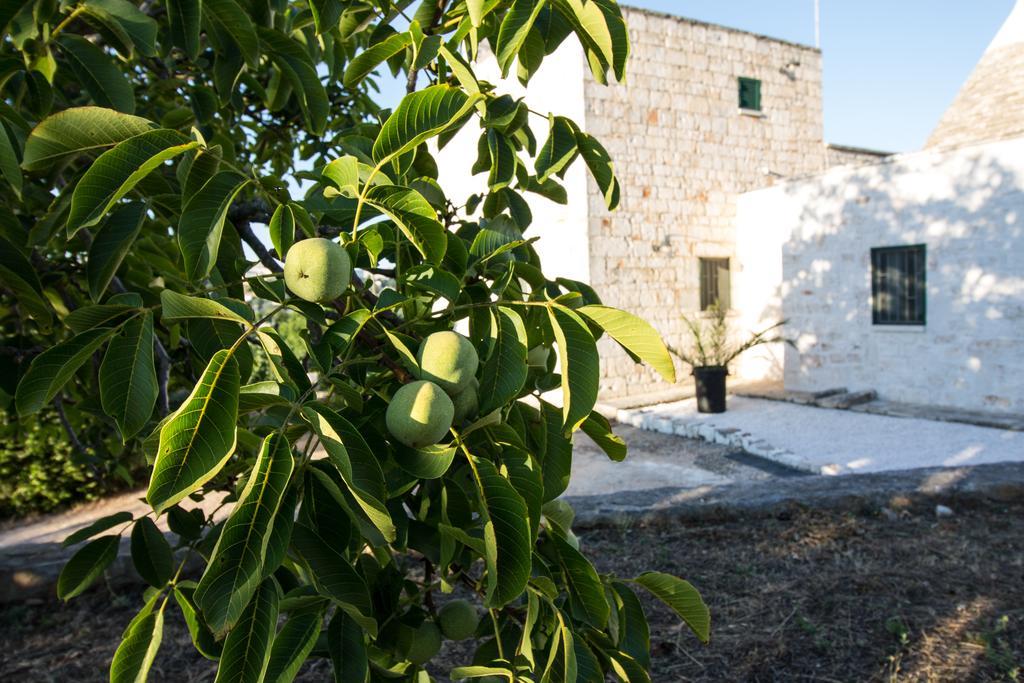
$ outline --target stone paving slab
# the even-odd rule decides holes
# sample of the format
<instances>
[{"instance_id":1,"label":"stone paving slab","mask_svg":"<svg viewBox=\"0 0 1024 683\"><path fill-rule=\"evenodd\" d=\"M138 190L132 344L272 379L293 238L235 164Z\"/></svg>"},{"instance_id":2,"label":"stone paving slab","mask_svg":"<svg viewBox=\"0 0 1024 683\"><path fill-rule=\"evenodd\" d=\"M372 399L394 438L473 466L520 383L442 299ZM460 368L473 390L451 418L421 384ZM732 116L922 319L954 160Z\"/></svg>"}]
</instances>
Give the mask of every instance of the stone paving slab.
<instances>
[{"instance_id":1,"label":"stone paving slab","mask_svg":"<svg viewBox=\"0 0 1024 683\"><path fill-rule=\"evenodd\" d=\"M1024 433L941 421L876 415L849 410L833 410L787 402L730 396L727 412L719 414L700 414L693 399L643 408L620 410L617 415L619 422L645 429L718 443L742 449L751 454L812 473L833 475L910 469L923 467L972 465L1002 462L1024 462Z\"/></svg>"},{"instance_id":2,"label":"stone paving slab","mask_svg":"<svg viewBox=\"0 0 1024 683\"><path fill-rule=\"evenodd\" d=\"M1024 431L1024 414L945 407L892 401L878 398L874 390L851 392L844 388L835 388L817 392L787 391L780 383L767 382L738 385L729 389L737 396L779 401L888 416L960 423L1012 431Z\"/></svg>"}]
</instances>

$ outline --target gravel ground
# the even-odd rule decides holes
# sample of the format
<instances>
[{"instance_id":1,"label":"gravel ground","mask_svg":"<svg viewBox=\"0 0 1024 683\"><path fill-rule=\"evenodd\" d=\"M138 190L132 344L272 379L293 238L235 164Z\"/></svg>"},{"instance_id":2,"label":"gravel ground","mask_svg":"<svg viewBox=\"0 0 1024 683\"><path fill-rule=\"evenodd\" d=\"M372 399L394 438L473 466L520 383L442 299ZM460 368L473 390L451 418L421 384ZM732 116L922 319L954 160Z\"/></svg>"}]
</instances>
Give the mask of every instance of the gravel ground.
<instances>
[{"instance_id":1,"label":"gravel ground","mask_svg":"<svg viewBox=\"0 0 1024 683\"><path fill-rule=\"evenodd\" d=\"M647 569L671 572L690 579L703 593L712 610L712 643L702 647L667 611L645 599L652 625L653 682L670 681L874 681L953 682L1018 680L1024 660L1024 504L975 503L956 510L954 515L937 519L930 505L894 513L886 510L854 514L796 509L772 517L680 523L665 527L618 526L582 532L581 543L600 571L630 576ZM103 682L118 636L137 608L137 593L101 586L69 604L49 602L0 608L0 680ZM150 681L212 681L214 665L194 653L177 610L169 610L164 642ZM441 680L450 666L465 662L466 648L446 648L432 666ZM323 662L307 666L299 681L327 681L331 674Z\"/></svg>"}]
</instances>

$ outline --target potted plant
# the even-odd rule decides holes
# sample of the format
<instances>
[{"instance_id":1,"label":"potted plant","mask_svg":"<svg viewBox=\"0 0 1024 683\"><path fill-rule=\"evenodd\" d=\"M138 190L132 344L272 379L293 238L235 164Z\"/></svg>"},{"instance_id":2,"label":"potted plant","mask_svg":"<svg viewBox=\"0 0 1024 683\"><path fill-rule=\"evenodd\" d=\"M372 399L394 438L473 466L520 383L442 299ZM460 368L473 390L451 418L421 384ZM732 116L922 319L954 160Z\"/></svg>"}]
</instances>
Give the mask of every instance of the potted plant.
<instances>
[{"instance_id":1,"label":"potted plant","mask_svg":"<svg viewBox=\"0 0 1024 683\"><path fill-rule=\"evenodd\" d=\"M706 317L694 318L682 315L692 338L692 348L685 352L672 345L668 345L669 351L685 363L691 366L695 384L698 411L704 413L720 413L726 411L726 380L729 364L742 353L756 346L781 341L789 341L771 333L785 324L785 320L777 322L761 331L752 334L744 343L735 345L730 342L730 333L725 310L717 302L706 309Z\"/></svg>"}]
</instances>

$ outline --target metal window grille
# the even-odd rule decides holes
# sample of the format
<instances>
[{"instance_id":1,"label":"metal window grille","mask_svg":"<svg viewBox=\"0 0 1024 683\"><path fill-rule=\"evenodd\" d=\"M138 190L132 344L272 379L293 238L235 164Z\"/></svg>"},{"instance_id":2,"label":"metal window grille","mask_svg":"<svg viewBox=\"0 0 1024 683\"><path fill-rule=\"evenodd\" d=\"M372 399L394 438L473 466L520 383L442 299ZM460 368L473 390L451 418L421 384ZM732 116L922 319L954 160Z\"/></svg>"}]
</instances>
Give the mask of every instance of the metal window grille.
<instances>
[{"instance_id":1,"label":"metal window grille","mask_svg":"<svg viewBox=\"0 0 1024 683\"><path fill-rule=\"evenodd\" d=\"M924 245L913 245L896 247L872 248L871 253L872 302L872 322L876 325L924 325L926 321L926 249Z\"/></svg>"},{"instance_id":2,"label":"metal window grille","mask_svg":"<svg viewBox=\"0 0 1024 683\"><path fill-rule=\"evenodd\" d=\"M731 304L730 263L729 258L700 258L700 301L701 311L706 310L717 302L720 307L727 310Z\"/></svg>"},{"instance_id":3,"label":"metal window grille","mask_svg":"<svg viewBox=\"0 0 1024 683\"><path fill-rule=\"evenodd\" d=\"M761 80L744 77L738 77L739 107L742 109L761 111Z\"/></svg>"}]
</instances>

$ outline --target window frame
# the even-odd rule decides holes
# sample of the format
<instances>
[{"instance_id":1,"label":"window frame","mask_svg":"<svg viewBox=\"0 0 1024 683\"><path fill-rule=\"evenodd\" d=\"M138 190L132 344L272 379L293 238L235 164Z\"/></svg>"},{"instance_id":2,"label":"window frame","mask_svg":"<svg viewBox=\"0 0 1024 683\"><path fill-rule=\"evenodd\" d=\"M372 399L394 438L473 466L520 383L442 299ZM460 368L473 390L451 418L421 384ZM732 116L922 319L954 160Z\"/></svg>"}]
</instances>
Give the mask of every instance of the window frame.
<instances>
[{"instance_id":1,"label":"window frame","mask_svg":"<svg viewBox=\"0 0 1024 683\"><path fill-rule=\"evenodd\" d=\"M698 260L699 276L699 311L706 312L716 300L722 309L727 311L731 309L731 257L724 257L700 256ZM725 297L723 301L721 287L721 273L723 269L727 273Z\"/></svg>"},{"instance_id":2,"label":"window frame","mask_svg":"<svg viewBox=\"0 0 1024 683\"><path fill-rule=\"evenodd\" d=\"M761 90L762 80L744 76L737 76L738 104L740 110L762 112L762 94ZM744 94L745 86L752 89L753 97L753 106L745 106Z\"/></svg>"},{"instance_id":3,"label":"window frame","mask_svg":"<svg viewBox=\"0 0 1024 683\"><path fill-rule=\"evenodd\" d=\"M870 248L871 307L872 325L880 327L901 327L920 328L927 325L927 247L924 243ZM882 297L897 297L895 306ZM894 271L899 275L899 281L894 284L891 276Z\"/></svg>"}]
</instances>

